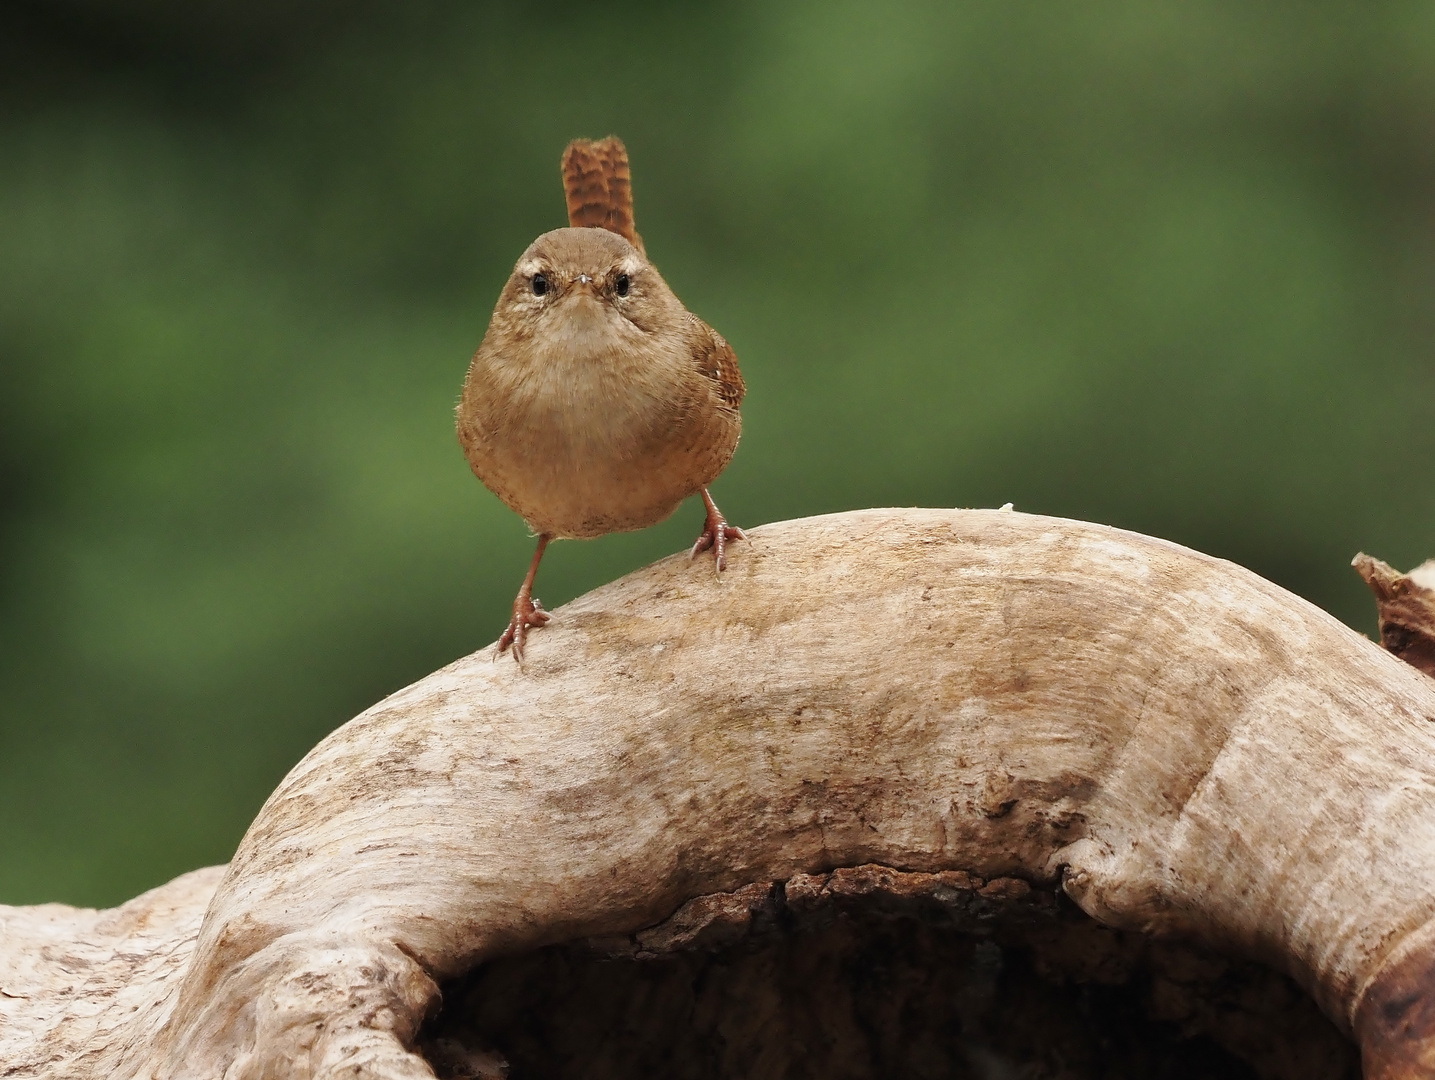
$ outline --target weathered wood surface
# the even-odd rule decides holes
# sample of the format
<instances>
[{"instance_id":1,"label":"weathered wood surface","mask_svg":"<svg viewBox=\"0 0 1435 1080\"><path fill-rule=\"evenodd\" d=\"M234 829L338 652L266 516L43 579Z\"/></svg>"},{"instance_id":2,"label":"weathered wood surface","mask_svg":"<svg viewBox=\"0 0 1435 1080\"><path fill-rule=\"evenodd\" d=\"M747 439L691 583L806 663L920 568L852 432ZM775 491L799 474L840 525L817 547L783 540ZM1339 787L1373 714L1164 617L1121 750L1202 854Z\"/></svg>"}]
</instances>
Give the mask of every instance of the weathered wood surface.
<instances>
[{"instance_id":1,"label":"weathered wood surface","mask_svg":"<svg viewBox=\"0 0 1435 1080\"><path fill-rule=\"evenodd\" d=\"M197 872L108 913L56 907L0 910L0 1076L421 1077L432 1072L409 1047L441 981L492 957L586 936L627 934L661 921L691 897L861 863L1059 884L1091 915L1108 926L1184 935L1273 963L1310 990L1327 1014L1364 1044L1367 1076L1435 1077L1435 682L1309 604L1238 567L1158 540L1095 525L1000 511L871 510L757 528L723 575L675 556L574 601L532 638L524 670L482 649L383 701L322 741L267 801L228 868Z\"/></svg>"}]
</instances>

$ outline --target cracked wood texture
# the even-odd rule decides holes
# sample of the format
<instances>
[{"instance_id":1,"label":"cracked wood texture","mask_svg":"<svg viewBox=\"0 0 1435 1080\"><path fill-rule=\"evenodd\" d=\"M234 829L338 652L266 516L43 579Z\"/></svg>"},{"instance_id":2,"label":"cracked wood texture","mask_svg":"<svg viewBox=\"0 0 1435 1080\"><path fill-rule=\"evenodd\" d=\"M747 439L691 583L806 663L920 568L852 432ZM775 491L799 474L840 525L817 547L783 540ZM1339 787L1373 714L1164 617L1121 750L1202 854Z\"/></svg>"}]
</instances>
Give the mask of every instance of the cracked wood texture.
<instances>
[{"instance_id":1,"label":"cracked wood texture","mask_svg":"<svg viewBox=\"0 0 1435 1080\"><path fill-rule=\"evenodd\" d=\"M1435 1077L1435 682L1314 607L1237 566L1158 540L1090 524L1003 511L870 510L754 529L721 579L676 555L573 601L533 639L523 668L478 651L381 702L319 743L268 799L228 868L191 874L109 913L60 908L0 909L0 1068L6 1076L226 1077L431 1077L430 1065L412 1048L444 982L491 960L581 938L625 937L661 923L692 898L864 863L1057 886L1106 927L1182 937L1269 963L1302 984L1332 1020L1361 1044L1367 1077Z\"/></svg>"}]
</instances>

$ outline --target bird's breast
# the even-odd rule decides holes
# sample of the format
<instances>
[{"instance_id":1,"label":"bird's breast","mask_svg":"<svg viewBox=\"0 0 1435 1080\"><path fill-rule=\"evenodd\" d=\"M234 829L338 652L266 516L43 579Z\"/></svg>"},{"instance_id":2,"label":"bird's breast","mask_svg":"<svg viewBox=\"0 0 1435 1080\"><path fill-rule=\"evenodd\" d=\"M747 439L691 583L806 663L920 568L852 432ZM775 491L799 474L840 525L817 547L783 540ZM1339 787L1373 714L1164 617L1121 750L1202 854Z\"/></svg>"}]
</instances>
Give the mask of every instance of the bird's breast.
<instances>
[{"instance_id":1,"label":"bird's breast","mask_svg":"<svg viewBox=\"0 0 1435 1080\"><path fill-rule=\"evenodd\" d=\"M511 416L518 427L549 454L572 465L602 457L632 458L643 444L672 425L690 405L688 391L660 351L605 348L604 342L575 333L566 343L550 343L520 375L511 395Z\"/></svg>"},{"instance_id":2,"label":"bird's breast","mask_svg":"<svg viewBox=\"0 0 1435 1080\"><path fill-rule=\"evenodd\" d=\"M465 447L475 474L537 530L563 536L585 536L645 527L667 516L684 497L712 480L728 460L736 441L735 417L715 416L710 395L690 356L660 340L615 346L579 328L565 335L550 335L542 346L476 366L462 409Z\"/></svg>"}]
</instances>

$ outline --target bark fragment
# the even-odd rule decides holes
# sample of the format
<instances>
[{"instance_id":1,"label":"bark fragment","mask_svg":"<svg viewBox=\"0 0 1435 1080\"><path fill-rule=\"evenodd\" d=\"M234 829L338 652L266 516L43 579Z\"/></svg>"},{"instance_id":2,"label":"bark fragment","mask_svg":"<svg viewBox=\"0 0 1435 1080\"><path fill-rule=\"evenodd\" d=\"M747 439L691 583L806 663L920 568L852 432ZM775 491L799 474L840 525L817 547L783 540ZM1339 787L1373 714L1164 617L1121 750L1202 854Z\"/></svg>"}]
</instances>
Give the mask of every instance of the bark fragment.
<instances>
[{"instance_id":1,"label":"bark fragment","mask_svg":"<svg viewBox=\"0 0 1435 1080\"><path fill-rule=\"evenodd\" d=\"M1402 574L1386 563L1360 552L1355 557L1352 564L1376 597L1382 647L1429 675L1435 676L1435 560L1429 560L1407 574Z\"/></svg>"}]
</instances>

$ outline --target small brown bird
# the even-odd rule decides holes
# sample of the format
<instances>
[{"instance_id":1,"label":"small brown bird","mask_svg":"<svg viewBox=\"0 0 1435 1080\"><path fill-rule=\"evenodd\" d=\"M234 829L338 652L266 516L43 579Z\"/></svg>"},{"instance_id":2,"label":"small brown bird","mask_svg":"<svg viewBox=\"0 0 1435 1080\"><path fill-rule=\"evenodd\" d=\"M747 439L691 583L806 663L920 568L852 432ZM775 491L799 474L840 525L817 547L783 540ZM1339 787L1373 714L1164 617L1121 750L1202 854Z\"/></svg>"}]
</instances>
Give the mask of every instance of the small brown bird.
<instances>
[{"instance_id":1,"label":"small brown bird","mask_svg":"<svg viewBox=\"0 0 1435 1080\"><path fill-rule=\"evenodd\" d=\"M728 464L738 444L745 388L734 352L719 334L683 306L647 258L633 221L629 160L621 140L613 137L598 141L574 140L561 159L570 226L540 235L521 256L498 301L483 341L471 361L457 413L457 433L474 474L533 528L538 546L497 649L522 659L528 629L550 620L531 592L540 560L550 541L641 529L667 519L687 496L701 492L708 513L691 555L713 548L719 573L724 568L726 543L746 536L726 521L706 489Z\"/></svg>"}]
</instances>

